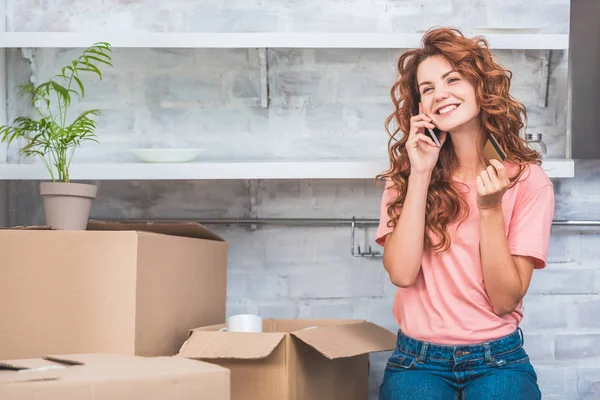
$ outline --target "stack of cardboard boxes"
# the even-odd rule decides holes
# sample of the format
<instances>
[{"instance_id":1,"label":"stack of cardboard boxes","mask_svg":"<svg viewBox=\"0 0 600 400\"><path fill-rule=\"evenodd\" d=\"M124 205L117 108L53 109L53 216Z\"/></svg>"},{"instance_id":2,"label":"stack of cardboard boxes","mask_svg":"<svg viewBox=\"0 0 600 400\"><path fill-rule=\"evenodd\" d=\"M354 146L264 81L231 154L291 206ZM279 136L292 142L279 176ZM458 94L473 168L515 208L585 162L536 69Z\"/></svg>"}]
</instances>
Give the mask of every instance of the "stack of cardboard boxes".
<instances>
[{"instance_id":1,"label":"stack of cardboard boxes","mask_svg":"<svg viewBox=\"0 0 600 400\"><path fill-rule=\"evenodd\" d=\"M368 353L393 349L396 335L370 322L345 320L263 320L263 333L224 332L226 294L227 242L198 223L109 223L91 221L86 231L60 231L42 227L0 229L0 361L0 399L132 399L209 400L366 399L368 390Z\"/></svg>"}]
</instances>

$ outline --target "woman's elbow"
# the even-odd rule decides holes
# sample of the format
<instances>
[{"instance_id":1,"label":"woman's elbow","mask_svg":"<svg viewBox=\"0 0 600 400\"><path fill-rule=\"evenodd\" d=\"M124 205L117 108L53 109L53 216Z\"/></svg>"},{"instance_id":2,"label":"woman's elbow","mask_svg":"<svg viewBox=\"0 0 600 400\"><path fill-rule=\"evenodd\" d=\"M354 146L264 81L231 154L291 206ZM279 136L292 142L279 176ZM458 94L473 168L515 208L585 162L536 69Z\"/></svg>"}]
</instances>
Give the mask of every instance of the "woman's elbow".
<instances>
[{"instance_id":1,"label":"woman's elbow","mask_svg":"<svg viewBox=\"0 0 600 400\"><path fill-rule=\"evenodd\" d=\"M412 277L405 273L401 273L395 272L393 268L388 268L388 266L384 265L385 268L388 273L391 282L396 286L402 288L407 288L413 285L416 281L416 277Z\"/></svg>"},{"instance_id":2,"label":"woman's elbow","mask_svg":"<svg viewBox=\"0 0 600 400\"><path fill-rule=\"evenodd\" d=\"M392 283L396 286L400 288L407 288L412 286L415 282L415 280L412 280L401 277L393 278L395 277L390 276L390 279Z\"/></svg>"},{"instance_id":3,"label":"woman's elbow","mask_svg":"<svg viewBox=\"0 0 600 400\"><path fill-rule=\"evenodd\" d=\"M492 309L493 313L498 316L502 317L511 313L515 311L517 307L517 305L501 305L497 306L493 306Z\"/></svg>"}]
</instances>

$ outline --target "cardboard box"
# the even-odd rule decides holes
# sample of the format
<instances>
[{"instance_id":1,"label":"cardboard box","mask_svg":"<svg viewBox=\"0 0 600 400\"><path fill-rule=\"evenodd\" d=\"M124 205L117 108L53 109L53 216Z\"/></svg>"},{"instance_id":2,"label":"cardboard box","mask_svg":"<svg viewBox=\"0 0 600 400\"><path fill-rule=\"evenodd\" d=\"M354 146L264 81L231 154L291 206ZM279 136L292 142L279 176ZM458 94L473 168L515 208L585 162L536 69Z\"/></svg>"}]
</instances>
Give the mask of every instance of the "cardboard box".
<instances>
[{"instance_id":1,"label":"cardboard box","mask_svg":"<svg viewBox=\"0 0 600 400\"><path fill-rule=\"evenodd\" d=\"M201 325L222 323L225 319L227 244L219 236L196 223L171 224L167 223L137 224L91 222L87 231L63 231L34 228L0 230L0 350L0 359L41 357L47 354L116 353L145 356L174 356L189 335L189 330Z\"/></svg>"},{"instance_id":2,"label":"cardboard box","mask_svg":"<svg viewBox=\"0 0 600 400\"><path fill-rule=\"evenodd\" d=\"M68 355L34 359L0 361L0 398L4 400L118 400L133 399L156 400L230 400L230 375L227 369L208 363L172 357L145 358L130 356L107 354L85 354L83 355Z\"/></svg>"},{"instance_id":3,"label":"cardboard box","mask_svg":"<svg viewBox=\"0 0 600 400\"><path fill-rule=\"evenodd\" d=\"M219 332L224 325L218 325L195 329L182 347L179 356L212 362L231 370L231 394L233 400L264 400L268 399L287 400L363 400L368 398L369 353L395 349L397 335L375 324L362 321L342 320L263 320L263 333Z\"/></svg>"}]
</instances>

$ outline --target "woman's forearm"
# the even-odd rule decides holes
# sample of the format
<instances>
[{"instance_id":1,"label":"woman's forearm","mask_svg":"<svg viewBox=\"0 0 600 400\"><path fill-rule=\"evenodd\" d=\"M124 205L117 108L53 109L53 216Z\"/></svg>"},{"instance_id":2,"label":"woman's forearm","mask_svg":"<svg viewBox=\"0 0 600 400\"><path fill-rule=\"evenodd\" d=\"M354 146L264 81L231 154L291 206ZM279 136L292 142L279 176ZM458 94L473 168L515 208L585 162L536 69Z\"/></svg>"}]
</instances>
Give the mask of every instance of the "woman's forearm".
<instances>
[{"instance_id":1,"label":"woman's forearm","mask_svg":"<svg viewBox=\"0 0 600 400\"><path fill-rule=\"evenodd\" d=\"M425 228L425 214L427 194L431 174L410 174L408 181L407 193L400 216L393 232L389 234L386 240L383 260L384 266L389 275L391 280L396 286L403 287L411 286L415 281L420 269L423 252Z\"/></svg>"},{"instance_id":2,"label":"woman's forearm","mask_svg":"<svg viewBox=\"0 0 600 400\"><path fill-rule=\"evenodd\" d=\"M480 220L480 250L484 282L485 287L495 314L502 315L512 312L522 299L522 282L516 265L510 252L505 231L504 218L501 205L490 209L479 210Z\"/></svg>"}]
</instances>

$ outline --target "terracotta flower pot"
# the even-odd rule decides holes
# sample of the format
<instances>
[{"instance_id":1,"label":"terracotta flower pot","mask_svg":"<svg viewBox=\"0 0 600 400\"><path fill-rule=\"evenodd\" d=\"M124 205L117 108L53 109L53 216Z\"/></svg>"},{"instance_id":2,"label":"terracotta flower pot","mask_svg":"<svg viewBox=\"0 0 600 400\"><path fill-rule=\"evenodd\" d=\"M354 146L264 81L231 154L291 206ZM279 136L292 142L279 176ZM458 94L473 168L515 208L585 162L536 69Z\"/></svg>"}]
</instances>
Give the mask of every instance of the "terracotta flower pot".
<instances>
[{"instance_id":1,"label":"terracotta flower pot","mask_svg":"<svg viewBox=\"0 0 600 400\"><path fill-rule=\"evenodd\" d=\"M42 182L40 185L40 192L44 199L44 204L46 224L58 229L69 230L86 230L92 202L96 196L97 190L97 186L88 184L57 182Z\"/></svg>"}]
</instances>

